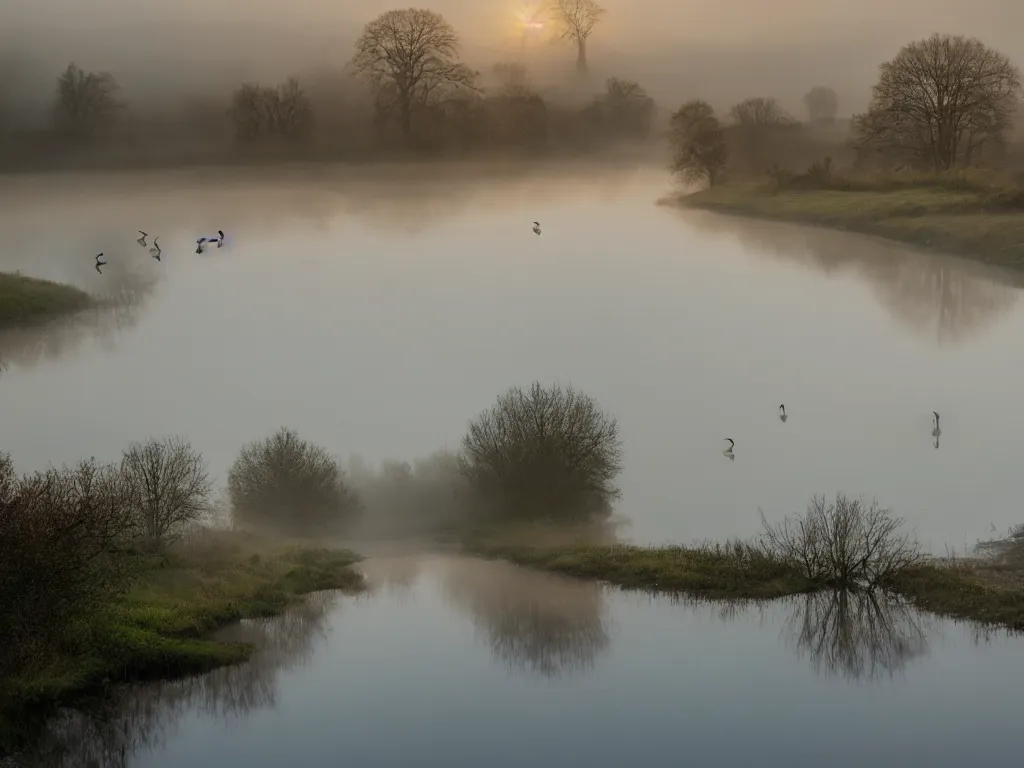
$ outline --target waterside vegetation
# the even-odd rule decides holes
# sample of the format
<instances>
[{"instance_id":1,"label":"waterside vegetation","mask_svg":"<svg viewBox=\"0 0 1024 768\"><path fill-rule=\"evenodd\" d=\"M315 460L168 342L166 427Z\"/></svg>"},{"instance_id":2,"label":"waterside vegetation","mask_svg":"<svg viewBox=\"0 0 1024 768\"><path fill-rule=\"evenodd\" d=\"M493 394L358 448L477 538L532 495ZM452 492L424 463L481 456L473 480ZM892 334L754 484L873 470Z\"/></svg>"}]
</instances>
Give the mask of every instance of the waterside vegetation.
<instances>
[{"instance_id":1,"label":"waterside vegetation","mask_svg":"<svg viewBox=\"0 0 1024 768\"><path fill-rule=\"evenodd\" d=\"M18 326L43 322L62 316L81 311L93 305L93 299L86 293L72 286L14 273L0 272L0 330Z\"/></svg>"}]
</instances>

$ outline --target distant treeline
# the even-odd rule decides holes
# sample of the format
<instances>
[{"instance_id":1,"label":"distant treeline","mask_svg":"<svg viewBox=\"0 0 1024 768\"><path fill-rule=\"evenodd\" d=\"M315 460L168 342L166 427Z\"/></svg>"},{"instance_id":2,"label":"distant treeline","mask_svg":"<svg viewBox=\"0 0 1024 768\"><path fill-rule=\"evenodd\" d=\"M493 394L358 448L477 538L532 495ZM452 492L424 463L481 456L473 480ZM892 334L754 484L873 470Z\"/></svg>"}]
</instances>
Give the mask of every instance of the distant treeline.
<instances>
[{"instance_id":1,"label":"distant treeline","mask_svg":"<svg viewBox=\"0 0 1024 768\"><path fill-rule=\"evenodd\" d=\"M88 71L72 62L57 77L47 118L29 128L3 117L23 113L25 106L0 100L0 167L10 169L147 164L288 159L361 159L400 154L447 155L467 153L580 154L600 152L614 146L662 143L668 124L668 110L661 111L640 83L615 76L594 84L587 75L585 41L604 11L592 0L560 0L554 19L577 49L577 74L560 83L538 83L519 62L499 62L479 73L460 62L458 34L439 13L415 9L388 11L366 25L347 66L277 83L240 82L231 93L186 97L154 107L152 94L140 96L137 103L125 98L114 72ZM839 103L833 90L818 87L807 94L808 124L791 121L790 147L763 146L750 134L750 109L759 104L776 110L772 99L753 99L736 106L731 140L735 140L734 163L748 155L756 167L760 153L815 155L803 145L808 141L842 143L843 129L834 125Z\"/></svg>"},{"instance_id":2,"label":"distant treeline","mask_svg":"<svg viewBox=\"0 0 1024 768\"><path fill-rule=\"evenodd\" d=\"M316 159L358 160L402 156L455 156L463 154L586 155L630 145L659 149L668 139L675 168L692 181L713 182L724 171L745 176L806 169L810 164L939 170L962 166L1024 163L1012 130L1020 109L1020 73L1007 57L970 37L939 35L907 45L881 67L868 112L841 120L838 94L826 85L815 85L804 94L804 116L788 115L770 95L754 95L717 114L708 102L699 99L658 106L640 83L616 76L597 83L589 78L585 41L604 12L593 0L557 0L554 22L577 48L577 72L556 83L539 81L521 62L499 62L478 72L461 61L457 31L439 14L421 8L387 11L365 25L347 65L277 82L240 82L231 90L183 97L156 105L154 93L126 100L114 73L86 70L71 62L57 77L46 118L29 126L12 118L31 110L0 95L0 170L84 166L90 167ZM914 72L922 72L922 85L915 85ZM936 93L953 95L934 102Z\"/></svg>"},{"instance_id":3,"label":"distant treeline","mask_svg":"<svg viewBox=\"0 0 1024 768\"><path fill-rule=\"evenodd\" d=\"M868 110L849 120L840 152L820 152L808 140L806 128L784 113L772 98L750 98L733 107L724 123L709 102L697 98L686 102L671 116L668 137L672 152L672 169L690 183L713 186L726 174L767 174L779 188L797 186L812 188L842 187L849 182L834 172L844 165L860 171L915 171L936 174L983 166L1009 171L1019 169L1024 162L1019 139L1014 147L1014 131L1022 121L1021 72L1009 58L976 39L960 35L936 34L903 46L891 60L881 64ZM816 86L804 98L812 124L833 123L839 103L833 90Z\"/></svg>"}]
</instances>

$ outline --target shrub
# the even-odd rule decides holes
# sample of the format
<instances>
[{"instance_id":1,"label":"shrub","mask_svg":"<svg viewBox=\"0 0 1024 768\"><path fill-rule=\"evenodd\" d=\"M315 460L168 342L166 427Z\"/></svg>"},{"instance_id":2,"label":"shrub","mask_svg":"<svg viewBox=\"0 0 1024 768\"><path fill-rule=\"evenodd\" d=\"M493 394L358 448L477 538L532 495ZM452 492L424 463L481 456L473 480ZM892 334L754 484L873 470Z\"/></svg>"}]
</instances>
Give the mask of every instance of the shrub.
<instances>
[{"instance_id":1,"label":"shrub","mask_svg":"<svg viewBox=\"0 0 1024 768\"><path fill-rule=\"evenodd\" d=\"M8 455L0 454L0 571L0 669L0 678L56 644L71 622L88 617L93 610L127 587L133 558L126 556L123 545L130 533L133 522L132 510L122 477L115 466L100 464L92 458L73 467L54 468L19 478Z\"/></svg>"},{"instance_id":2,"label":"shrub","mask_svg":"<svg viewBox=\"0 0 1024 768\"><path fill-rule=\"evenodd\" d=\"M269 529L292 534L304 534L337 529L349 520L358 507L358 501L345 484L339 464L326 449L303 439L294 430L282 428L272 436L245 446L228 473L228 490L235 522L255 529Z\"/></svg>"},{"instance_id":3,"label":"shrub","mask_svg":"<svg viewBox=\"0 0 1024 768\"><path fill-rule=\"evenodd\" d=\"M612 502L621 494L613 482L621 469L621 450L617 422L602 411L594 399L570 387L544 387L535 382L528 392L514 387L498 398L497 403L473 420L463 441L462 473L491 510L500 515L523 518L548 518L574 522L610 515Z\"/></svg>"},{"instance_id":4,"label":"shrub","mask_svg":"<svg viewBox=\"0 0 1024 768\"><path fill-rule=\"evenodd\" d=\"M177 539L188 525L196 522L213 509L211 502L212 486L203 456L186 441L173 437L160 440L151 440L144 444L134 443L122 454L121 471L137 517L138 532L150 551L160 550Z\"/></svg>"},{"instance_id":5,"label":"shrub","mask_svg":"<svg viewBox=\"0 0 1024 768\"><path fill-rule=\"evenodd\" d=\"M761 543L766 552L799 568L805 577L814 582L843 587L863 585L871 588L890 584L905 569L921 564L924 559L918 544L909 535L900 532L905 520L893 516L891 509L881 507L874 501L867 503L838 494L834 503L818 496L813 497L804 516L792 515L776 525L769 524L762 513L761 518L765 529Z\"/></svg>"}]
</instances>

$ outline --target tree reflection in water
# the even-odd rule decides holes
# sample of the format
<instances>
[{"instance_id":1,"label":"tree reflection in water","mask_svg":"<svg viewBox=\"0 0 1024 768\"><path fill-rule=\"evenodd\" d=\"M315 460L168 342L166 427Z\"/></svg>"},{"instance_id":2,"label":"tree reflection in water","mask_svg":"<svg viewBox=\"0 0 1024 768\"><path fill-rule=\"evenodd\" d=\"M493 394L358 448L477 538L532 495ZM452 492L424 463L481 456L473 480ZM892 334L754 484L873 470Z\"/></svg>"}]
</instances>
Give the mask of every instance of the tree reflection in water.
<instances>
[{"instance_id":1,"label":"tree reflection in water","mask_svg":"<svg viewBox=\"0 0 1024 768\"><path fill-rule=\"evenodd\" d=\"M240 718L257 709L275 706L278 674L307 662L327 632L327 618L337 599L336 592L321 592L309 596L307 600L278 617L245 621L219 634L218 640L252 643L257 649L247 663L217 669L210 673L173 682L126 687L117 698L88 711L64 709L48 723L38 742L34 754L21 759L20 765L60 768L123 768L136 753L162 748L179 722L189 711L219 718Z\"/></svg>"},{"instance_id":2,"label":"tree reflection in water","mask_svg":"<svg viewBox=\"0 0 1024 768\"><path fill-rule=\"evenodd\" d=\"M1024 277L999 271L955 257L916 251L911 247L883 239L858 236L827 229L713 214L706 211L686 210L686 221L697 229L733 237L755 252L767 253L781 260L810 266L828 275L842 271L854 273L869 284L882 305L896 321L918 334L934 338L939 345L963 343L989 327L1016 304Z\"/></svg>"},{"instance_id":3,"label":"tree reflection in water","mask_svg":"<svg viewBox=\"0 0 1024 768\"><path fill-rule=\"evenodd\" d=\"M608 648L610 640L607 630L607 606L603 587L596 583L566 578L518 567L504 562L461 559L447 562L443 576L443 588L453 604L470 614L477 629L485 636L495 658L513 668L517 667L548 678L592 668L598 656Z\"/></svg>"},{"instance_id":4,"label":"tree reflection in water","mask_svg":"<svg viewBox=\"0 0 1024 768\"><path fill-rule=\"evenodd\" d=\"M400 556L374 557L359 564L369 592L373 593L379 591L404 599L409 598L413 587L422 571L423 561L421 557L401 555Z\"/></svg>"},{"instance_id":5,"label":"tree reflection in water","mask_svg":"<svg viewBox=\"0 0 1024 768\"><path fill-rule=\"evenodd\" d=\"M851 680L888 678L901 672L911 660L925 655L929 652L928 637L934 629L934 621L914 608L899 596L876 591L825 590L789 599L791 611L786 622L786 631L789 643L799 656L808 658L816 672L844 677Z\"/></svg>"},{"instance_id":6,"label":"tree reflection in water","mask_svg":"<svg viewBox=\"0 0 1024 768\"><path fill-rule=\"evenodd\" d=\"M782 616L784 642L800 657L809 659L815 672L831 676L838 675L851 680L874 679L892 676L902 671L908 662L929 653L928 637L936 631L935 617L919 612L900 597L881 592L825 590L812 593L774 600L713 600L682 595L671 599L694 611L708 612L725 622L758 614L761 627Z\"/></svg>"}]
</instances>

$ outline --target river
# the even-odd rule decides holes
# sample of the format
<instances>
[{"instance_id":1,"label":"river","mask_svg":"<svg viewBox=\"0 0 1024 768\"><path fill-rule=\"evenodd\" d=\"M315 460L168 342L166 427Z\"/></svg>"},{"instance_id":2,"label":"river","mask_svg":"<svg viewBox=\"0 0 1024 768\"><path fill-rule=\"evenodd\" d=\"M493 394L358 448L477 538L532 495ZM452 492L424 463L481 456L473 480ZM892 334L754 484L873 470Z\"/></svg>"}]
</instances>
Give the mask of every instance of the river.
<instances>
[{"instance_id":1,"label":"river","mask_svg":"<svg viewBox=\"0 0 1024 768\"><path fill-rule=\"evenodd\" d=\"M647 168L462 169L442 172L412 167L24 177L0 181L1 268L73 283L110 301L74 320L0 334L2 444L24 471L90 456L115 460L127 442L165 434L185 435L205 454L220 482L241 445L286 424L344 457L411 459L458 445L467 421L510 385L562 381L587 390L618 418L625 447L619 513L631 522L624 535L639 543L685 542L757 533L759 509L771 518L801 509L815 492L873 496L907 518L931 552L963 547L1021 521L1016 440L1022 425L1024 311L1016 277L867 237L724 217L654 203L671 189L665 173ZM374 591L358 599L321 594L279 619L244 623L225 632L260 647L252 662L185 681L130 688L99 711L62 713L40 744L39 764L67 766L493 766L748 765L766 761L811 766L1006 764L1016 752L1019 640L918 614L897 602L826 594L746 607L655 598L469 559L400 557L365 562ZM158 263L134 242L137 228L159 236L164 258ZM225 247L194 254L195 237L225 231ZM941 444L931 438L933 409L943 414ZM735 439L735 462L720 454L726 436ZM92 269L99 250L110 262L103 276Z\"/></svg>"},{"instance_id":2,"label":"river","mask_svg":"<svg viewBox=\"0 0 1024 768\"><path fill-rule=\"evenodd\" d=\"M260 649L251 662L184 681L132 687L104 709L62 713L42 740L36 764L64 768L134 768L319 766L493 768L652 765L745 766L765 763L792 766L994 766L1010 764L1019 751L1017 734L1020 640L921 615L897 601L821 593L752 606L651 597L493 562L454 558L409 556L365 562L371 593L355 599L320 593L279 619L248 621L224 633L225 639L254 641Z\"/></svg>"},{"instance_id":3,"label":"river","mask_svg":"<svg viewBox=\"0 0 1024 768\"><path fill-rule=\"evenodd\" d=\"M587 390L618 418L626 451L618 512L632 522L622 533L642 544L752 535L759 527L758 509L772 519L801 509L815 493L871 496L908 519L929 551L959 550L1021 521L1016 441L1024 423L1019 397L1024 380L1024 313L1017 279L961 260L922 254L877 239L779 224L747 221L654 204L671 186L659 169L573 167L518 172L466 167L444 173L411 168L249 171L16 177L0 182L1 268L71 282L114 302L71 323L0 335L0 355L11 365L0 381L4 444L22 470L89 457L114 460L128 442L171 433L186 435L206 456L220 482L241 446L286 424L344 457L411 459L459 443L467 422L509 386L562 381ZM159 264L134 242L137 228L159 236L164 258ZM196 255L194 239L225 229L226 247ZM933 409L941 414L943 433L937 450L931 437ZM110 263L102 276L93 271L93 255L102 250ZM735 462L721 456L726 437L736 440ZM787 424L776 418L780 403L788 408Z\"/></svg>"}]
</instances>

